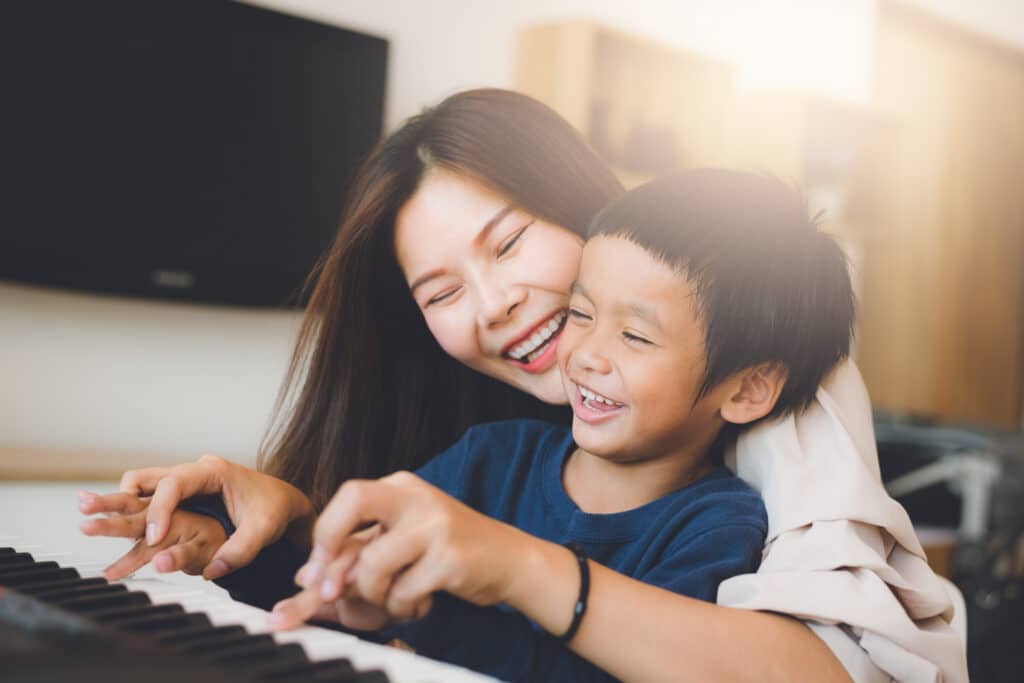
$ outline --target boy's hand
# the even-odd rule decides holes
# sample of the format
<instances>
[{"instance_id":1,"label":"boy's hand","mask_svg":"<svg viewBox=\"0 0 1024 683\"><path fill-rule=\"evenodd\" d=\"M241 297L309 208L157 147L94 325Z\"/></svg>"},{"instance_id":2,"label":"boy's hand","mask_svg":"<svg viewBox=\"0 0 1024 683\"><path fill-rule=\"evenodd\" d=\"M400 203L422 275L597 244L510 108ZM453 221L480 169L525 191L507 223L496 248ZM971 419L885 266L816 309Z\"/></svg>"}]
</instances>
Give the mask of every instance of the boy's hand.
<instances>
[{"instance_id":1,"label":"boy's hand","mask_svg":"<svg viewBox=\"0 0 1024 683\"><path fill-rule=\"evenodd\" d=\"M322 602L337 599L342 593L358 595L361 600L386 609L391 617L401 620L423 617L429 609L431 594L442 589L479 606L505 602L513 583L526 534L475 511L409 472L400 472L376 481L354 480L344 483L316 523L311 561L299 571L306 585L318 584ZM354 561L345 552L350 535L364 525L376 523L382 531L360 551Z\"/></svg>"},{"instance_id":2,"label":"boy's hand","mask_svg":"<svg viewBox=\"0 0 1024 683\"><path fill-rule=\"evenodd\" d=\"M138 539L134 547L104 570L104 576L112 581L124 578L151 561L157 571L164 573L180 570L193 575L200 574L227 538L219 521L205 515L176 510L172 513L168 531L160 542L150 547L144 539L146 525L147 501L128 494L111 494L103 505L107 509L118 507L124 514L113 514L105 518L86 519L80 526L82 533L92 536L97 535ZM81 497L80 510L87 512L95 508L97 495L84 493Z\"/></svg>"}]
</instances>

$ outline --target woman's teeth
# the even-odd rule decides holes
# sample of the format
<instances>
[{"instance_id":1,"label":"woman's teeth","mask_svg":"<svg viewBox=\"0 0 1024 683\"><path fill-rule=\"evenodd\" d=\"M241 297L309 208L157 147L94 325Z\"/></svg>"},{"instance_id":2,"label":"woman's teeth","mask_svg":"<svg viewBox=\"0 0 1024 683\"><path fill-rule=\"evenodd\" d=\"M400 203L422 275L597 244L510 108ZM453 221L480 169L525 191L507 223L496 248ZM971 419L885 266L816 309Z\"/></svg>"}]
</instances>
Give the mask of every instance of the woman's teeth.
<instances>
[{"instance_id":1,"label":"woman's teeth","mask_svg":"<svg viewBox=\"0 0 1024 683\"><path fill-rule=\"evenodd\" d=\"M614 401L592 391L581 385L577 385L581 393L588 402L595 403L599 403L613 407L622 407L624 404Z\"/></svg>"},{"instance_id":2,"label":"woman's teeth","mask_svg":"<svg viewBox=\"0 0 1024 683\"><path fill-rule=\"evenodd\" d=\"M566 318L566 312L562 311L551 318L548 323L535 331L531 337L508 352L511 358L520 362L528 363L542 353L548 342L559 329Z\"/></svg>"}]
</instances>

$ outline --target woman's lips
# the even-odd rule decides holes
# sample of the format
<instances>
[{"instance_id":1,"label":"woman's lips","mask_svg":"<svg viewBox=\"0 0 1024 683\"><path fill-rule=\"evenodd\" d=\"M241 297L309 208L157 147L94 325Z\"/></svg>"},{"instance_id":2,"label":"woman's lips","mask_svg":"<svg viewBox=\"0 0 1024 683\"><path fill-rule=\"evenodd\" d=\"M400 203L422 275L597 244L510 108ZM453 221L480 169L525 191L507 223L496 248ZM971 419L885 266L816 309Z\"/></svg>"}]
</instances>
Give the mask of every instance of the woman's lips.
<instances>
[{"instance_id":1,"label":"woman's lips","mask_svg":"<svg viewBox=\"0 0 1024 683\"><path fill-rule=\"evenodd\" d=\"M525 372L532 374L541 374L551 368L557 361L557 351L558 341L562 332L561 328L546 341L542 352L531 361L527 363L513 359L507 359L514 365Z\"/></svg>"},{"instance_id":2,"label":"woman's lips","mask_svg":"<svg viewBox=\"0 0 1024 683\"><path fill-rule=\"evenodd\" d=\"M567 313L564 309L560 309L539 323L520 339L508 344L502 356L519 369L531 374L538 374L546 372L557 360L557 350L558 340L564 328L567 318ZM529 342L531 335L536 339L539 329L549 336L535 348L518 359L511 356L521 356L522 350L516 351L517 347ZM550 331L552 325L558 325L554 332Z\"/></svg>"}]
</instances>

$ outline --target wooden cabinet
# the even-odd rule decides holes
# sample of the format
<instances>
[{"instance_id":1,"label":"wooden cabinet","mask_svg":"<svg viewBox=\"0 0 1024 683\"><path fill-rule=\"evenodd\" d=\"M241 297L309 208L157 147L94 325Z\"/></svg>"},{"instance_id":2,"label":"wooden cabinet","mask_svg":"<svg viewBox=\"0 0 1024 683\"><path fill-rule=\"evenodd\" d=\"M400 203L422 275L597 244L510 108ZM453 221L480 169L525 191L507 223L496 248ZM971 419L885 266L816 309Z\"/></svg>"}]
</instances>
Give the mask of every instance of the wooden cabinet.
<instances>
[{"instance_id":1,"label":"wooden cabinet","mask_svg":"<svg viewBox=\"0 0 1024 683\"><path fill-rule=\"evenodd\" d=\"M584 134L592 146L614 167L627 186L681 168L715 164L719 156L733 78L732 68L727 64L588 22L571 22L527 29L520 34L517 87L553 107Z\"/></svg>"}]
</instances>

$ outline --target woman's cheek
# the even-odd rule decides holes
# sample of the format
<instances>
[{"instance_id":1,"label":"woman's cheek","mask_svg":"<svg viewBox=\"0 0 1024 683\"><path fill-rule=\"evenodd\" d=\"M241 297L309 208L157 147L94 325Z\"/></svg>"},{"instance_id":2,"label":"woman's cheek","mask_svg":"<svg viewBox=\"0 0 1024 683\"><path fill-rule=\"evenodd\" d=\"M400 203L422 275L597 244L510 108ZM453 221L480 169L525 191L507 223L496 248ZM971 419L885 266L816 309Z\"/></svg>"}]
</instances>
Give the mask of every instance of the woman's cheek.
<instances>
[{"instance_id":1,"label":"woman's cheek","mask_svg":"<svg viewBox=\"0 0 1024 683\"><path fill-rule=\"evenodd\" d=\"M567 292L578 273L578 269L582 254L582 243L575 235L561 229L554 229L554 234L548 233L543 236L548 239L537 239L532 242L529 249L525 250L520 262L528 268L535 285L549 291Z\"/></svg>"},{"instance_id":2,"label":"woman's cheek","mask_svg":"<svg viewBox=\"0 0 1024 683\"><path fill-rule=\"evenodd\" d=\"M472 321L467 325L462 319L457 308L453 307L449 310L424 313L428 329L445 353L466 365L473 367L478 367L481 354L473 329Z\"/></svg>"}]
</instances>

